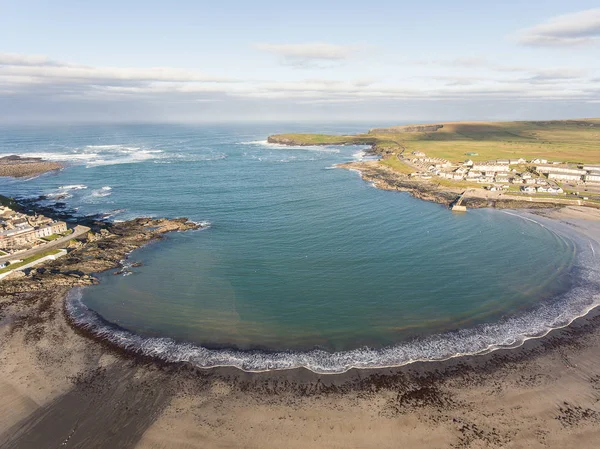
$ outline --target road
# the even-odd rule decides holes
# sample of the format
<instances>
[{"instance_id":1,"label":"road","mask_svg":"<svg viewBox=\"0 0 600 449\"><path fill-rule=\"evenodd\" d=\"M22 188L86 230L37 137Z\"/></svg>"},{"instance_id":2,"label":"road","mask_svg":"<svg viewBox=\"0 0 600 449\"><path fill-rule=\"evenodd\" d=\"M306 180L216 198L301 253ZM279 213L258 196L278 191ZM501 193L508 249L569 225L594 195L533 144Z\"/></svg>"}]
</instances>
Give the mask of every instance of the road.
<instances>
[{"instance_id":1,"label":"road","mask_svg":"<svg viewBox=\"0 0 600 449\"><path fill-rule=\"evenodd\" d=\"M0 264L9 260L24 259L45 251L62 248L67 246L70 240L81 236L87 233L91 229L85 226L77 225L72 233L66 236L28 250L15 254L0 257Z\"/></svg>"}]
</instances>

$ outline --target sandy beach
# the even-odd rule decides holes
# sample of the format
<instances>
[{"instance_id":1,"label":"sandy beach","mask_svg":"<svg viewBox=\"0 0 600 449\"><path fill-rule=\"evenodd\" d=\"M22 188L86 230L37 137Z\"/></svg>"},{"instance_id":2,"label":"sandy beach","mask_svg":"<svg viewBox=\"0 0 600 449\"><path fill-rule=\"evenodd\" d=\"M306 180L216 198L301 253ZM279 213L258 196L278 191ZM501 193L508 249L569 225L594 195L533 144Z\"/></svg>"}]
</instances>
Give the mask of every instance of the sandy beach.
<instances>
[{"instance_id":1,"label":"sandy beach","mask_svg":"<svg viewBox=\"0 0 600 449\"><path fill-rule=\"evenodd\" d=\"M600 315L596 310L568 326L539 339L529 340L520 348L438 362L415 363L398 369L355 370L339 375L318 375L302 369L252 374L229 368L202 370L183 364L165 365L129 355L89 338L70 327L63 312L63 299L69 288L2 296L0 303L0 448L282 448L501 448L597 448L600 437ZM600 243L600 211L588 208L568 207L535 212L543 216L566 223L589 239Z\"/></svg>"}]
</instances>

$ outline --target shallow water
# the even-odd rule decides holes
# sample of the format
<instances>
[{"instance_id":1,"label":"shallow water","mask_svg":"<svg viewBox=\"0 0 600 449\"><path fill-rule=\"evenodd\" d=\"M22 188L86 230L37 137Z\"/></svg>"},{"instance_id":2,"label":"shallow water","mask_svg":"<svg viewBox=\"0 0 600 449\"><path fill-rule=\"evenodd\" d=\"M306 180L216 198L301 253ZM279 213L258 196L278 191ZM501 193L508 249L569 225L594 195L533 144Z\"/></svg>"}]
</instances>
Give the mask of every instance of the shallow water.
<instances>
[{"instance_id":1,"label":"shallow water","mask_svg":"<svg viewBox=\"0 0 600 449\"><path fill-rule=\"evenodd\" d=\"M69 158L73 165L57 175L45 175L29 181L2 181L3 190L10 194L67 194L66 202L83 213L115 211L114 220L140 215L181 216L212 223L208 230L170 235L167 241L152 244L134 253L131 259L145 263L127 276L102 275L102 284L73 295L71 309L81 320L96 320L86 306L122 328L121 341L170 358L191 360L202 366L229 364L255 370L304 366L322 372L336 372L352 366L379 366L480 351L496 345L517 345L529 331L535 336L581 312L589 301L561 316L587 275L580 259L585 248L563 232L555 232L542 223L494 210L472 210L465 214L454 214L442 206L413 199L406 193L380 191L361 180L357 173L332 168L333 164L365 157L358 147L284 148L261 142L270 133L296 129L293 125L253 126L135 126L32 130L12 129L2 135L4 153L34 153L55 159ZM368 126L306 127L302 130L353 132ZM219 347L258 351L206 350ZM113 327L101 331L116 335Z\"/></svg>"}]
</instances>

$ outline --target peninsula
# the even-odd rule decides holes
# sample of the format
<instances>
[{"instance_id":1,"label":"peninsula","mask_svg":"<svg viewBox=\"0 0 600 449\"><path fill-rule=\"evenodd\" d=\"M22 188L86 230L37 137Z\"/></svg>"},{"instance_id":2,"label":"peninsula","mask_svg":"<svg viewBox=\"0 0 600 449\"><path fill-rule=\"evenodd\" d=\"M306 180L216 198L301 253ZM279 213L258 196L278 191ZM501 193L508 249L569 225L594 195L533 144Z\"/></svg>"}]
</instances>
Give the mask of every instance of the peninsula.
<instances>
[{"instance_id":1,"label":"peninsula","mask_svg":"<svg viewBox=\"0 0 600 449\"><path fill-rule=\"evenodd\" d=\"M407 191L419 198L449 205L458 201L471 208L487 207L508 208L531 208L564 205L600 207L600 119L583 119L577 120L509 122L459 122L374 128L363 134L350 135L300 134L283 134L268 136L269 143L293 146L326 145L369 145L371 153L379 156L379 160L344 163L338 166L359 171L364 179L382 189Z\"/></svg>"}]
</instances>

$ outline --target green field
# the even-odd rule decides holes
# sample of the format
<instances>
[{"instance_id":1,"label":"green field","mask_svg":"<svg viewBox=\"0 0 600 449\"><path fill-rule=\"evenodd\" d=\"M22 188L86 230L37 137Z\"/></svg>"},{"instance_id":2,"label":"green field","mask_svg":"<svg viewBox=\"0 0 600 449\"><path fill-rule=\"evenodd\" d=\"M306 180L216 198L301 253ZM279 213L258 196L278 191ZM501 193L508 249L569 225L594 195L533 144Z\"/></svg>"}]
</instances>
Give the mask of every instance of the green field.
<instances>
[{"instance_id":1,"label":"green field","mask_svg":"<svg viewBox=\"0 0 600 449\"><path fill-rule=\"evenodd\" d=\"M442 128L428 132L405 132L409 128L405 126L375 129L363 134L352 136L313 134L287 134L271 136L270 141L291 144L305 145L348 144L375 144L377 150L382 153L399 153L404 151L405 156L413 151L423 151L427 156L443 158L455 162L471 159L475 161L521 158L528 160L539 158L555 161L578 163L600 163L600 119L582 119L580 120L501 122L466 122L444 123ZM467 156L467 153L477 153L476 156Z\"/></svg>"}]
</instances>

